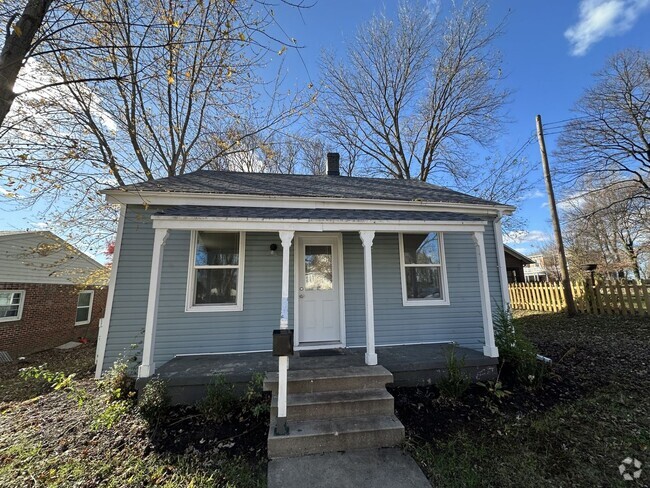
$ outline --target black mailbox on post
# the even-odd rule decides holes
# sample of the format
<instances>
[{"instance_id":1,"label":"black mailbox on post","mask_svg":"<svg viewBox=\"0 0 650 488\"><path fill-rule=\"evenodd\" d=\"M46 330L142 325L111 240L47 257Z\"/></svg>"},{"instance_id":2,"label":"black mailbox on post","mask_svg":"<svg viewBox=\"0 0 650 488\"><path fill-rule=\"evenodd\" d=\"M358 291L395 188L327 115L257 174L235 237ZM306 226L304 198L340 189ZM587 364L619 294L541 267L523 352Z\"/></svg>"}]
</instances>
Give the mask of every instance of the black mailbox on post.
<instances>
[{"instance_id":1,"label":"black mailbox on post","mask_svg":"<svg viewBox=\"0 0 650 488\"><path fill-rule=\"evenodd\" d=\"M275 329L273 332L273 356L293 356L293 329Z\"/></svg>"}]
</instances>

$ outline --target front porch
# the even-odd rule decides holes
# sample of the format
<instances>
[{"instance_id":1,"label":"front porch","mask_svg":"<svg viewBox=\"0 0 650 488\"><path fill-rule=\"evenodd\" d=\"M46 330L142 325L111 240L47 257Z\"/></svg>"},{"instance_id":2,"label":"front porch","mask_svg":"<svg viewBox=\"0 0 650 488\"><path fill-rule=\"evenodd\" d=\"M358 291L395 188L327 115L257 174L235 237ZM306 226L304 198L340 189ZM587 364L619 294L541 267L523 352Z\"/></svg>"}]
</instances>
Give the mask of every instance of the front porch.
<instances>
[{"instance_id":1,"label":"front porch","mask_svg":"<svg viewBox=\"0 0 650 488\"><path fill-rule=\"evenodd\" d=\"M223 375L225 379L241 388L249 381L254 373L277 372L278 366L277 358L272 356L271 352L178 356L157 368L157 376L167 382L173 404L192 404L204 396L210 383L219 375ZM393 374L393 386L413 386L433 384L446 374L448 353L451 344L418 344L412 345L377 347L378 364L384 367ZM302 370L329 369L365 365L365 348L350 348L345 349L310 351L300 351L290 358L289 369L293 371ZM491 358L478 351L462 347L456 347L456 356L464 371L473 381L495 378L498 358ZM142 388L150 378L140 378L138 382L138 389Z\"/></svg>"}]
</instances>

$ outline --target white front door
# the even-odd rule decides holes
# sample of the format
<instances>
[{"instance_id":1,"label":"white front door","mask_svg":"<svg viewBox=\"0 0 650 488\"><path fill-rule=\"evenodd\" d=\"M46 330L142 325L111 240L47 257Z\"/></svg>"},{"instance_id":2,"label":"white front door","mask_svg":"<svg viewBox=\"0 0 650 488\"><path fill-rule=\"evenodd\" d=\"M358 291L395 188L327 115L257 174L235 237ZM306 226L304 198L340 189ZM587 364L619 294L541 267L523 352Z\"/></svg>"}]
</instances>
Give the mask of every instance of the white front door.
<instances>
[{"instance_id":1,"label":"white front door","mask_svg":"<svg viewBox=\"0 0 650 488\"><path fill-rule=\"evenodd\" d=\"M299 346L308 347L326 346L341 343L340 298L339 253L338 238L334 236L310 236L298 238L298 250L299 254L298 263L298 338Z\"/></svg>"}]
</instances>

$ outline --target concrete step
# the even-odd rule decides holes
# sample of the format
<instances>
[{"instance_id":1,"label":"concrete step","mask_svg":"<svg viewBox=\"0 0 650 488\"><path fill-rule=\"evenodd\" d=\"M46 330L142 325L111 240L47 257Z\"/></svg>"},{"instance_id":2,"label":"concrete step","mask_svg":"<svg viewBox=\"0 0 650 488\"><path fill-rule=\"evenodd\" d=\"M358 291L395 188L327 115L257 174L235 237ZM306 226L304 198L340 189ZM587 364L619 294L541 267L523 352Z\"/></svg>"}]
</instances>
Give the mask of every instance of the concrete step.
<instances>
[{"instance_id":1,"label":"concrete step","mask_svg":"<svg viewBox=\"0 0 650 488\"><path fill-rule=\"evenodd\" d=\"M385 385L393 382L393 376L386 368L379 366L358 366L338 368L303 370L288 370L288 394L303 393L384 388ZM271 372L266 375L264 383L264 391L270 391L277 396L278 372Z\"/></svg>"},{"instance_id":2,"label":"concrete step","mask_svg":"<svg viewBox=\"0 0 650 488\"><path fill-rule=\"evenodd\" d=\"M268 456L273 459L331 452L386 447L392 447L401 443L404 438L404 428L400 421L393 415L384 416L352 417L322 420L289 421L289 435L279 436L274 434L275 422L271 423L268 439Z\"/></svg>"},{"instance_id":3,"label":"concrete step","mask_svg":"<svg viewBox=\"0 0 650 488\"><path fill-rule=\"evenodd\" d=\"M394 397L383 387L379 388L354 390L344 390L333 392L295 393L287 395L287 418L294 420L304 420L313 419L317 420L361 416L367 416L390 415L394 413ZM273 396L271 410L271 419L277 418L277 397Z\"/></svg>"}]
</instances>

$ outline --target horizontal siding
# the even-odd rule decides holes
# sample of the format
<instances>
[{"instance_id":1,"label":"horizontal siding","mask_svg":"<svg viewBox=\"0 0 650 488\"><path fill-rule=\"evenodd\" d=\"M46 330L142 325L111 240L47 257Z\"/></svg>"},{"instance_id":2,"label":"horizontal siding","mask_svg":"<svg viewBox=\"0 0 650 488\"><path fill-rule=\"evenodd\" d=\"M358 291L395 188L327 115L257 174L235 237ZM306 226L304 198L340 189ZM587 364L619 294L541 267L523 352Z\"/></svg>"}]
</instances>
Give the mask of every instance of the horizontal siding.
<instances>
[{"instance_id":1,"label":"horizontal siding","mask_svg":"<svg viewBox=\"0 0 650 488\"><path fill-rule=\"evenodd\" d=\"M373 274L376 345L422 342L455 341L464 346L478 349L484 345L479 288L474 244L470 233L447 233L444 237L446 262L449 285L450 306L403 306L402 299L398 234L376 234L373 246ZM365 324L363 276L363 255L351 247L346 250L346 297L351 294L350 303L346 303L346 312L359 319L353 321L353 328L348 321L348 346L365 346ZM348 279L356 280L360 277L357 287L348 288Z\"/></svg>"},{"instance_id":2,"label":"horizontal siding","mask_svg":"<svg viewBox=\"0 0 650 488\"><path fill-rule=\"evenodd\" d=\"M233 352L271 349L272 330L280 324L282 245L277 233L248 233L246 241L243 312L184 312L189 259L190 233L186 231L171 231L163 255L158 325L153 359L159 365L179 354ZM397 234L377 233L373 247L373 263L376 340L378 345L417 342L456 341L464 346L479 349L483 346L483 333L475 247L470 233L447 233L444 238L450 301L450 306L403 307L402 302ZM121 355L140 357L144 331L153 239L150 217L155 210L128 206L126 216L104 364L105 369ZM358 232L343 233L346 337L347 346L365 346L365 292L363 270L363 250ZM499 280L493 230L492 225L487 225L485 235L491 293L494 304L500 300ZM292 328L294 312L294 263L292 246L291 259L289 313ZM272 256L268 248L275 242L279 250Z\"/></svg>"}]
</instances>

